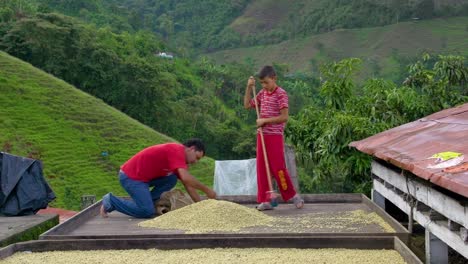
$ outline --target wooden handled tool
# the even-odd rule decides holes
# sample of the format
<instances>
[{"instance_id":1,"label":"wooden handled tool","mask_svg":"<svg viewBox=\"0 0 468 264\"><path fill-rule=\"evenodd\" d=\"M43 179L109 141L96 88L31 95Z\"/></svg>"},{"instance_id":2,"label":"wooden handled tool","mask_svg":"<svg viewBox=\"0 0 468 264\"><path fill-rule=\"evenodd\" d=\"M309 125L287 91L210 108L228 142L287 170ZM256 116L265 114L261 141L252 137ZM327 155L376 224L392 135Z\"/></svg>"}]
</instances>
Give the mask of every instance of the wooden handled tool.
<instances>
[{"instance_id":1,"label":"wooden handled tool","mask_svg":"<svg viewBox=\"0 0 468 264\"><path fill-rule=\"evenodd\" d=\"M267 175L269 189L267 192L267 196L269 200L270 198L270 204L275 208L278 204L276 194L274 190L273 191L272 179L267 153L264 138L262 127L258 128L260 135L261 146L262 148L265 166L266 167ZM260 118L260 114L259 109L256 98L255 84L252 89L253 93L253 98L255 103L255 107L258 120Z\"/></svg>"}]
</instances>

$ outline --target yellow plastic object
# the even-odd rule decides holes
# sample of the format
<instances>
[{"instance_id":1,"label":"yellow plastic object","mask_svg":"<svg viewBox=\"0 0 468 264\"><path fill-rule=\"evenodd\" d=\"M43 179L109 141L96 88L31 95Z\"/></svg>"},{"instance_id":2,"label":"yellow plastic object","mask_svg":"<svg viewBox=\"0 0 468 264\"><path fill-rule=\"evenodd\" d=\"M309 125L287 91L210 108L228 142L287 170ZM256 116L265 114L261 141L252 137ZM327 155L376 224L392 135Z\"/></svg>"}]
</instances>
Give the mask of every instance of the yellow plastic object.
<instances>
[{"instance_id":1,"label":"yellow plastic object","mask_svg":"<svg viewBox=\"0 0 468 264\"><path fill-rule=\"evenodd\" d=\"M437 153L431 156L431 158L436 158L440 160L441 161L443 161L459 157L463 155L462 153L453 152L447 151L448 152L443 152Z\"/></svg>"}]
</instances>

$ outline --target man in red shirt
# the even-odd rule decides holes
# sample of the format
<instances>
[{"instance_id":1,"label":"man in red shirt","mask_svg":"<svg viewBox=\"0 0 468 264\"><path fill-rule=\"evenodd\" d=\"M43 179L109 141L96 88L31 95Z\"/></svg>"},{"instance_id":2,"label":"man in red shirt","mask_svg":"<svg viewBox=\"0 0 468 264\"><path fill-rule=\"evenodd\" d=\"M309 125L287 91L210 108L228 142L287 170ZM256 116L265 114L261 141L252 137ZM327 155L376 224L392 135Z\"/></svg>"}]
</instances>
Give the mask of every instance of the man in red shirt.
<instances>
[{"instance_id":1,"label":"man in red shirt","mask_svg":"<svg viewBox=\"0 0 468 264\"><path fill-rule=\"evenodd\" d=\"M175 143L168 143L156 145L146 148L139 152L122 165L119 174L119 179L122 186L128 193L133 200L119 198L110 193L103 196L100 212L103 217L107 217L107 213L117 210L122 213L138 218L150 218L155 216L154 202L159 199L163 192L171 190L176 184L178 178L182 182L189 195L196 202L202 200L196 190L204 192L208 198L215 198L216 194L212 189L204 185L188 172L188 165L198 162L205 154L205 149L204 145L200 139L191 139L183 144ZM151 191L148 188L153 187Z\"/></svg>"}]
</instances>

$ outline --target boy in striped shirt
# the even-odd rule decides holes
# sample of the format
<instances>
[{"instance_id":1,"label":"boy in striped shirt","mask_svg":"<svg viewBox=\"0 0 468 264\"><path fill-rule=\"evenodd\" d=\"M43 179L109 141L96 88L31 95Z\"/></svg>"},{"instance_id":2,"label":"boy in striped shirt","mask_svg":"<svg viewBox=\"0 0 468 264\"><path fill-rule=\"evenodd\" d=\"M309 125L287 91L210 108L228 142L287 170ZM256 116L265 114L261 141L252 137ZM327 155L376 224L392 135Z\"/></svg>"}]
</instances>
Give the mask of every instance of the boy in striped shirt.
<instances>
[{"instance_id":1,"label":"boy in striped shirt","mask_svg":"<svg viewBox=\"0 0 468 264\"><path fill-rule=\"evenodd\" d=\"M276 85L277 77L276 72L272 66L265 66L261 70L258 76L263 89L256 95L256 100L260 110L260 117L256 121L257 127L263 130L265 144L270 170L276 181L280 192L284 201L292 200L297 209L304 207L304 201L295 190L285 164L284 151L284 130L288 117L288 96L285 90ZM267 194L269 190L266 168L264 161L260 135L258 130L257 137L257 184L258 188L257 199L259 203L257 210L269 210L273 209ZM244 107L247 109L255 109L255 102L251 95L255 86L255 79L252 75L248 81L246 91L244 97Z\"/></svg>"}]
</instances>

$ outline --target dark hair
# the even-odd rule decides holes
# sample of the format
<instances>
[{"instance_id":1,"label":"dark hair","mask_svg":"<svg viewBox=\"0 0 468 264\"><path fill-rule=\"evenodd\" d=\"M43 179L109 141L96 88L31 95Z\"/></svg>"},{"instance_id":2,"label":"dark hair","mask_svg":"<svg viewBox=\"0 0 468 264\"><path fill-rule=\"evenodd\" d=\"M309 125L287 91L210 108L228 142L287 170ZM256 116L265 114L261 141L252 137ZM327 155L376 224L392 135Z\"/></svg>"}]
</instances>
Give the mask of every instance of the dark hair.
<instances>
[{"instance_id":1,"label":"dark hair","mask_svg":"<svg viewBox=\"0 0 468 264\"><path fill-rule=\"evenodd\" d=\"M264 66L260 71L258 74L258 77L261 79L263 79L267 77L275 77L276 75L276 73L273 67L274 66Z\"/></svg>"},{"instance_id":2,"label":"dark hair","mask_svg":"<svg viewBox=\"0 0 468 264\"><path fill-rule=\"evenodd\" d=\"M205 153L205 146L201 139L196 138L192 138L183 143L183 145L187 147L191 147L194 146L196 151L202 151L204 155Z\"/></svg>"}]
</instances>

